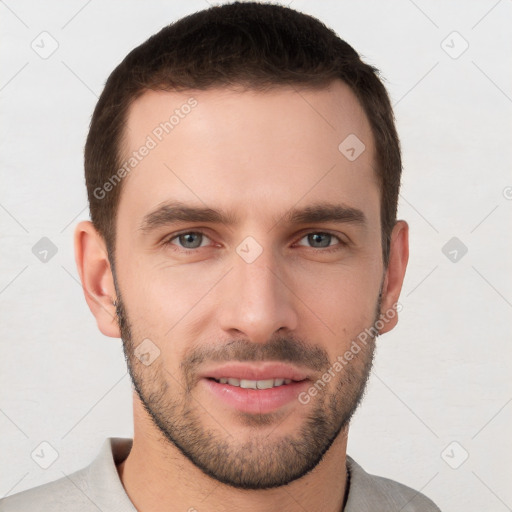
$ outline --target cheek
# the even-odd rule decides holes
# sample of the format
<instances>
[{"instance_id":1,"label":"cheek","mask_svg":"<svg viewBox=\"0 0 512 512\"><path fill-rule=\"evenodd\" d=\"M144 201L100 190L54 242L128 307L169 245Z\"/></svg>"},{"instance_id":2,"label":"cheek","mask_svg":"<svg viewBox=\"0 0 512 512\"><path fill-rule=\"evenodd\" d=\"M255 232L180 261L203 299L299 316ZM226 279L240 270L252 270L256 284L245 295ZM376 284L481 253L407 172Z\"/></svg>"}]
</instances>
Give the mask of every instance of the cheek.
<instances>
[{"instance_id":1,"label":"cheek","mask_svg":"<svg viewBox=\"0 0 512 512\"><path fill-rule=\"evenodd\" d=\"M334 337L338 343L350 339L373 323L380 284L378 265L373 273L367 265L340 264L336 266L317 266L303 267L295 272L293 290L303 303L297 302L297 308L304 313L303 319L309 323L320 319L325 328L325 332L328 337Z\"/></svg>"},{"instance_id":2,"label":"cheek","mask_svg":"<svg viewBox=\"0 0 512 512\"><path fill-rule=\"evenodd\" d=\"M215 285L223 273L222 268L211 265L202 267L193 265L171 266L164 264L151 265L141 259L139 261L135 259L125 265L122 289L123 297L128 309L134 332L141 336L160 340L166 352L170 350L174 353L181 350L180 345L186 341L187 334L193 326L211 319L210 310L214 311Z\"/></svg>"}]
</instances>

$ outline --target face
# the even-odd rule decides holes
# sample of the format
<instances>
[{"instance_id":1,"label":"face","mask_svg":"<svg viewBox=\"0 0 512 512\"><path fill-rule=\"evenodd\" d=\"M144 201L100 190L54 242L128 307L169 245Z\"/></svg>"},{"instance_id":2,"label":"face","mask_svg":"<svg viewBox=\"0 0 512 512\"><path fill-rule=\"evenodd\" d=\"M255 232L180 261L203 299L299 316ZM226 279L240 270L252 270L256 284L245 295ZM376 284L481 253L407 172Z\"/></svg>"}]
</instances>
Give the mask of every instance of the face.
<instances>
[{"instance_id":1,"label":"face","mask_svg":"<svg viewBox=\"0 0 512 512\"><path fill-rule=\"evenodd\" d=\"M269 92L222 90L146 93L134 102L129 113L123 149L126 160L136 152L137 162L124 179L116 226L116 270L117 312L130 373L141 404L161 434L207 475L236 488L259 489L284 485L312 470L348 423L361 398L372 363L375 340L369 339L341 370L333 370L333 364L342 359L360 333L372 326L379 314L384 273L381 244L379 188L374 169L374 145L369 124L354 95L342 82L314 91L279 88ZM354 134L366 147L355 160L339 149L340 143ZM165 125L177 108L175 119Z\"/></svg>"}]
</instances>

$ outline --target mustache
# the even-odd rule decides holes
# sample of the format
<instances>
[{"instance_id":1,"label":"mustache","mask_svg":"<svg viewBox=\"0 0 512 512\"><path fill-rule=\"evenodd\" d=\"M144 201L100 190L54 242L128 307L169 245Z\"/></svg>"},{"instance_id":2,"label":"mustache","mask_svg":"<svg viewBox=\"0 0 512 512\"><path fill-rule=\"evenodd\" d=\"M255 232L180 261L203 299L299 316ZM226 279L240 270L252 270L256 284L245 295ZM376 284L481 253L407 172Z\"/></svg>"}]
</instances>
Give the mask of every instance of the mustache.
<instances>
[{"instance_id":1,"label":"mustache","mask_svg":"<svg viewBox=\"0 0 512 512\"><path fill-rule=\"evenodd\" d=\"M206 362L225 362L230 361L245 362L268 361L293 363L299 366L305 367L318 372L329 366L329 359L326 350L320 347L311 345L294 336L278 336L263 344L255 343L245 338L233 340L221 345L205 345L192 349L185 356L180 365L183 371L190 375L195 374L200 366Z\"/></svg>"}]
</instances>

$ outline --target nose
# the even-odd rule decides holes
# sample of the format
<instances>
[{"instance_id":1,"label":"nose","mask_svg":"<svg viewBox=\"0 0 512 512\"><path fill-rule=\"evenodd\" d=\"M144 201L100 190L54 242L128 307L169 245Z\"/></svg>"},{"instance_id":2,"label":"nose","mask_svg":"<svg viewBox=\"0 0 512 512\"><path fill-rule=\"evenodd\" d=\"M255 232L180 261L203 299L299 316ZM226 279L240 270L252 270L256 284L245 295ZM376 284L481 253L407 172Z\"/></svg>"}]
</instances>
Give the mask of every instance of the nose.
<instances>
[{"instance_id":1,"label":"nose","mask_svg":"<svg viewBox=\"0 0 512 512\"><path fill-rule=\"evenodd\" d=\"M256 260L249 263L237 254L233 257L234 267L222 284L221 297L217 314L221 328L230 335L240 336L241 334L249 340L256 343L266 343L278 330L296 330L298 321L298 313L296 308L298 300L291 289L285 271L270 250L264 250Z\"/></svg>"}]
</instances>

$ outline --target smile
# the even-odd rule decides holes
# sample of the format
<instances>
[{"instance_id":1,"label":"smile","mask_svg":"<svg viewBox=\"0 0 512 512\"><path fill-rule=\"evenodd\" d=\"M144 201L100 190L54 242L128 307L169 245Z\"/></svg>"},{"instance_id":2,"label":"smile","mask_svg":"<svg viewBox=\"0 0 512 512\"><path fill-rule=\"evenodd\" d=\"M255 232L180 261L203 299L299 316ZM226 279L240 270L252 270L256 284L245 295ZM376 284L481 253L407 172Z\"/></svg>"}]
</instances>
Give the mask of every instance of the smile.
<instances>
[{"instance_id":1,"label":"smile","mask_svg":"<svg viewBox=\"0 0 512 512\"><path fill-rule=\"evenodd\" d=\"M254 380L231 378L222 378L218 379L212 379L217 382L246 389L268 389L281 386L290 384L292 381L292 379L282 378L269 379L261 380Z\"/></svg>"}]
</instances>

